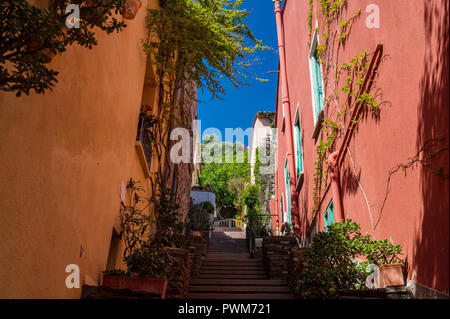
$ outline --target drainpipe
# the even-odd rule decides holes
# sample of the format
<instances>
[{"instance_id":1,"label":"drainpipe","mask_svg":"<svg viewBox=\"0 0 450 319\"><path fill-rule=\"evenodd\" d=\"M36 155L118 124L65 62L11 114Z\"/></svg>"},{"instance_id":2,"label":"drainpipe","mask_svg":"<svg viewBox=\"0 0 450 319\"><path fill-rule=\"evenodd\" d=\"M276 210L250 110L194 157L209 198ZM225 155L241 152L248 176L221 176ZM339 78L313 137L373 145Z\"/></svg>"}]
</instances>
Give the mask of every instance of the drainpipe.
<instances>
[{"instance_id":1,"label":"drainpipe","mask_svg":"<svg viewBox=\"0 0 450 319\"><path fill-rule=\"evenodd\" d=\"M333 202L333 206L335 213L335 222L342 221L345 219L343 212L343 209L340 191L339 178L339 165L338 160L340 151L336 151L329 155L328 162L329 170L331 182L331 191Z\"/></svg>"},{"instance_id":2,"label":"drainpipe","mask_svg":"<svg viewBox=\"0 0 450 319\"><path fill-rule=\"evenodd\" d=\"M299 220L297 202L296 183L296 179L294 159L294 146L292 130L292 125L290 107L290 103L288 87L287 72L286 63L285 48L284 31L281 13L280 0L273 0L275 9L274 11L276 18L280 67L280 76L282 92L282 107L284 108L285 118L285 130L288 141L288 161L290 185L291 205L291 214L294 233L298 234L299 230Z\"/></svg>"}]
</instances>

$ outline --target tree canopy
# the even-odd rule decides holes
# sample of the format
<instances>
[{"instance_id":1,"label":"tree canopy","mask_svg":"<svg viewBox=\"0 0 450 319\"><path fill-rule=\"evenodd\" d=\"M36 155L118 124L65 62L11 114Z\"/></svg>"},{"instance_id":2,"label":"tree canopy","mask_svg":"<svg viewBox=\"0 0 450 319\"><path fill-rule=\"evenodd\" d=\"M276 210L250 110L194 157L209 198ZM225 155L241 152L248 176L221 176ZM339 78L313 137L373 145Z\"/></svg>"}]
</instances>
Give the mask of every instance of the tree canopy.
<instances>
[{"instance_id":1,"label":"tree canopy","mask_svg":"<svg viewBox=\"0 0 450 319\"><path fill-rule=\"evenodd\" d=\"M50 0L48 8L40 8L31 4L24 0L1 0L0 5L0 90L16 92L17 97L23 93L28 94L32 89L37 93L43 93L54 86L57 81L58 72L46 67L46 57L65 51L67 46L75 43L90 49L97 44L94 27L109 34L115 31L121 31L127 26L123 21L119 21L115 15L122 13L126 0ZM66 18L73 13L65 9L71 4L78 5L80 10L79 28L66 28Z\"/></svg>"},{"instance_id":2,"label":"tree canopy","mask_svg":"<svg viewBox=\"0 0 450 319\"><path fill-rule=\"evenodd\" d=\"M221 82L223 77L228 78L235 87L243 84L246 77L245 71L249 66L249 55L257 51L266 49L260 40L256 39L249 27L245 22L250 12L244 9L240 8L244 0L173 0L169 1L161 1L161 9L149 9L146 23L149 30L149 37L144 46L145 51L150 55L158 70L164 71L165 78L160 74L156 74L162 79L187 79L198 87L209 91L213 97L219 97L225 93Z\"/></svg>"},{"instance_id":3,"label":"tree canopy","mask_svg":"<svg viewBox=\"0 0 450 319\"><path fill-rule=\"evenodd\" d=\"M207 162L203 164L200 177L202 185L210 185L216 196L216 202L217 208L222 217L233 217L240 212L239 208L234 204L239 202L238 193L231 190L229 186L230 182L238 178L249 183L250 173L250 164L248 160L248 152L241 143L220 142L214 134L204 139L202 146L202 158L213 156L215 160L211 162ZM244 161L241 163L235 159L238 152L244 152ZM223 150L217 154L210 154L219 149ZM225 160L228 156L233 158L231 162Z\"/></svg>"}]
</instances>

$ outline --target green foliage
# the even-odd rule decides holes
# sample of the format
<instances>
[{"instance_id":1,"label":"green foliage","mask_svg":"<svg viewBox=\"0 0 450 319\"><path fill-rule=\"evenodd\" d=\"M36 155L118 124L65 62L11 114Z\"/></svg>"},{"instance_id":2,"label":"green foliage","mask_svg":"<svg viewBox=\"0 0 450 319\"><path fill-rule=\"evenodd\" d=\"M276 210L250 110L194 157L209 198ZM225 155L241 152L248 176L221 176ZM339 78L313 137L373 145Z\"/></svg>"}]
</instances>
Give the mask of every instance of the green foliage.
<instances>
[{"instance_id":1,"label":"green foliage","mask_svg":"<svg viewBox=\"0 0 450 319\"><path fill-rule=\"evenodd\" d=\"M350 220L340 223L336 223L328 227L328 232L320 232L315 236L311 246L311 250L305 252L304 255L307 266L303 272L301 278L298 283L298 289L305 298L335 298L339 296L339 290L344 289L354 289L363 288L365 280L368 274L362 265L357 266L356 258L364 253L364 246L370 241L370 237L361 235L359 225Z\"/></svg>"},{"instance_id":2,"label":"green foliage","mask_svg":"<svg viewBox=\"0 0 450 319\"><path fill-rule=\"evenodd\" d=\"M180 207L174 202L171 190L159 184L159 191L155 199L149 199L146 194L145 190L140 186L140 183L130 179L126 187L130 192L130 201L127 205L122 201L121 218L121 224L123 231L123 235L125 246L123 258L127 265L129 272L137 273L142 277L153 277L162 278L166 276L171 268L172 262L164 247L183 247L186 243L183 236L184 224L180 221L178 209ZM151 219L148 213L148 208L151 202L154 206L156 223L156 228L151 229Z\"/></svg>"},{"instance_id":3,"label":"green foliage","mask_svg":"<svg viewBox=\"0 0 450 319\"><path fill-rule=\"evenodd\" d=\"M171 258L165 250L161 248L149 247L144 247L133 250L133 252L124 259L128 267L129 272L133 273L137 273L140 277L155 278L159 278L166 279L168 276L172 268L173 262Z\"/></svg>"},{"instance_id":4,"label":"green foliage","mask_svg":"<svg viewBox=\"0 0 450 319\"><path fill-rule=\"evenodd\" d=\"M57 81L56 77L58 72L44 66L48 62L43 52L48 56L64 52L68 46L74 43L90 49L97 44L94 27L109 34L115 31L122 31L126 26L124 22L118 20L114 15L122 13L125 0L93 0L89 6L85 0L51 0L48 8L42 9L23 0L1 0L0 7L0 90L16 92L16 97L24 93L28 95L31 89L38 93L43 93L54 86ZM80 28L66 28L65 21L69 14L64 11L69 4L76 4L80 6Z\"/></svg>"},{"instance_id":5,"label":"green foliage","mask_svg":"<svg viewBox=\"0 0 450 319\"><path fill-rule=\"evenodd\" d=\"M151 200L154 206L156 224L156 228L152 236L150 245L153 247L183 247L185 244L183 233L184 233L184 225L181 219L180 221L179 205L174 200L174 195L170 189L159 183L158 187L159 189L156 198Z\"/></svg>"},{"instance_id":6,"label":"green foliage","mask_svg":"<svg viewBox=\"0 0 450 319\"><path fill-rule=\"evenodd\" d=\"M244 84L243 80L247 76L243 73L249 67L248 57L257 51L266 49L260 41L256 39L245 21L250 12L240 8L244 0L172 0L162 2L162 10L149 9L146 22L150 35L144 45L144 51L152 57L157 69L157 75L164 80L166 75L169 79L179 78L187 79L198 87L209 90L213 97L218 97L224 93L224 89L221 83L223 77L228 78L235 87Z\"/></svg>"},{"instance_id":7,"label":"green foliage","mask_svg":"<svg viewBox=\"0 0 450 319\"><path fill-rule=\"evenodd\" d=\"M301 278L298 283L298 290L305 298L338 298L340 290L355 289L365 289L365 281L367 276L372 272L366 268L370 262L379 265L386 263L400 262L399 254L401 254L401 245L397 245L389 244L387 240L374 241L370 239L370 235L362 235L360 229L360 225L354 222L349 219L329 226L327 232L319 232L314 238L310 250L304 253L305 258L306 268L302 273ZM358 258L366 261L358 261Z\"/></svg>"},{"instance_id":8,"label":"green foliage","mask_svg":"<svg viewBox=\"0 0 450 319\"><path fill-rule=\"evenodd\" d=\"M256 209L259 205L259 186L257 185L248 185L243 191L241 196L243 204L246 205L249 210Z\"/></svg>"},{"instance_id":9,"label":"green foliage","mask_svg":"<svg viewBox=\"0 0 450 319\"><path fill-rule=\"evenodd\" d=\"M313 4L313 0L309 0L308 13L307 22L308 28L308 32L309 38L311 38L312 24L312 20Z\"/></svg>"},{"instance_id":10,"label":"green foliage","mask_svg":"<svg viewBox=\"0 0 450 319\"><path fill-rule=\"evenodd\" d=\"M210 226L210 214L214 214L214 206L210 202L206 201L191 206L188 216L188 219L186 225L186 232L195 231L202 231L209 230Z\"/></svg>"},{"instance_id":11,"label":"green foliage","mask_svg":"<svg viewBox=\"0 0 450 319\"><path fill-rule=\"evenodd\" d=\"M284 222L286 223L282 223L284 224L282 225L280 230L282 234L292 234L292 224L291 224L287 222Z\"/></svg>"},{"instance_id":12,"label":"green foliage","mask_svg":"<svg viewBox=\"0 0 450 319\"><path fill-rule=\"evenodd\" d=\"M274 194L275 190L275 148L272 140L270 143L265 145L267 146L257 147L255 151L254 178L255 183L259 188L259 207L261 211L266 212L270 212L270 200ZM260 159L260 155L264 156L264 163L262 163Z\"/></svg>"},{"instance_id":13,"label":"green foliage","mask_svg":"<svg viewBox=\"0 0 450 319\"><path fill-rule=\"evenodd\" d=\"M120 269L114 269L112 270L107 270L103 271L103 274L110 275L126 276L130 276L130 272L129 271L125 271Z\"/></svg>"},{"instance_id":14,"label":"green foliage","mask_svg":"<svg viewBox=\"0 0 450 319\"><path fill-rule=\"evenodd\" d=\"M355 55L351 60L339 66L336 75L336 84L340 83L340 78L344 76L344 86L339 90L346 95L345 101L342 106L339 106L335 119L324 117L321 123L321 133L319 142L316 151L316 157L314 179L314 187L313 191L314 205L312 208L312 213L316 212L317 204L320 200L320 195L327 180L327 165L325 161L327 157L335 148L336 142L345 132L343 128L344 119L353 111L355 106L359 104L364 108L369 110L373 115L378 116L380 111L379 104L375 96L367 92L362 92L362 85L367 74L370 63L367 61L368 53L363 49L359 54ZM349 129L353 130L357 128L361 119L361 116L348 123ZM335 99L337 106L339 93L335 90L329 100ZM326 103L327 107L330 104Z\"/></svg>"},{"instance_id":15,"label":"green foliage","mask_svg":"<svg viewBox=\"0 0 450 319\"><path fill-rule=\"evenodd\" d=\"M255 238L261 238L267 236L271 236L272 234L271 225L270 221L269 216L263 215L257 210L253 208L249 208L246 218L246 225L247 225L246 229L247 237L248 239Z\"/></svg>"},{"instance_id":16,"label":"green foliage","mask_svg":"<svg viewBox=\"0 0 450 319\"><path fill-rule=\"evenodd\" d=\"M399 263L403 263L403 260L398 256L402 254L402 245L400 244L396 245L390 242L386 239L382 240L372 241L370 245L367 246L366 255L367 253L367 260L371 263L375 264L378 266L385 264Z\"/></svg>"},{"instance_id":17,"label":"green foliage","mask_svg":"<svg viewBox=\"0 0 450 319\"><path fill-rule=\"evenodd\" d=\"M148 212L149 202L144 188L140 184L140 182L136 182L130 178L126 187L130 194L128 203L121 202L120 221L123 233L124 247L123 257L126 258L135 249L144 245L149 240L150 222L151 224L150 216Z\"/></svg>"},{"instance_id":18,"label":"green foliage","mask_svg":"<svg viewBox=\"0 0 450 319\"><path fill-rule=\"evenodd\" d=\"M203 139L202 150L202 157L204 162L207 156L213 157L214 161L204 163L202 167L200 178L202 185L209 185L216 196L216 206L219 214L226 218L230 218L241 212L236 208L235 203L239 203L239 192L231 189L229 185L231 181L237 178L241 179L245 182L249 182L250 172L250 164L248 161L248 153L241 143L236 143L232 144L227 142L219 143L217 136L212 135ZM238 153L241 153L243 161L238 160ZM217 155L215 149L219 151Z\"/></svg>"},{"instance_id":19,"label":"green foliage","mask_svg":"<svg viewBox=\"0 0 450 319\"><path fill-rule=\"evenodd\" d=\"M245 178L241 177L234 177L229 180L228 185L228 189L231 194L232 194L233 198L233 202L234 206L238 212L242 212L243 208L242 197L242 192L248 183Z\"/></svg>"}]
</instances>

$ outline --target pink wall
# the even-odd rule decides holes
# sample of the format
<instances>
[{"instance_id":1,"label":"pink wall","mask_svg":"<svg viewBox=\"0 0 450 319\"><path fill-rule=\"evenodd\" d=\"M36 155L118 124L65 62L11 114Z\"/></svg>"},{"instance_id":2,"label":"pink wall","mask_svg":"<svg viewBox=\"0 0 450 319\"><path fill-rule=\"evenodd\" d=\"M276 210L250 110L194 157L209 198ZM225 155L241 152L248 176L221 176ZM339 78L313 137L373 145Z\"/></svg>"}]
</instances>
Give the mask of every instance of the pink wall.
<instances>
[{"instance_id":1,"label":"pink wall","mask_svg":"<svg viewBox=\"0 0 450 319\"><path fill-rule=\"evenodd\" d=\"M448 178L444 179L420 165L409 168L406 173L400 171L393 175L387 200L381 216L380 211L385 195L389 170L401 163L406 163L426 141L441 134L446 138L440 147L448 147L448 28L448 1L434 1L382 0L374 1L354 0L350 2L344 17L353 14L357 8L361 8L361 16L354 24L345 47L339 51L339 63L344 63L363 50L373 52L379 43L383 44L383 53L388 55L380 65L376 85L383 91L383 99L391 102L382 106L379 120L374 120L370 115L360 123L358 131L353 135L349 147L364 195L353 174L353 167L347 153L342 163L340 176L344 214L346 219L351 219L360 223L363 231L369 233L375 228L374 237L378 239L391 238L394 242L403 244L408 264L408 278L423 285L448 293L449 272L448 255L449 236L448 231ZM304 182L299 194L298 202L302 237L307 236L314 217L318 219L319 229L323 229L323 213L331 198L329 192L325 194L321 206L313 217L312 206L314 165L316 158L316 141L311 138L314 127L309 66L309 44L307 18L308 12L308 1L286 0L283 15L286 45L287 72L291 105L290 113L292 120L299 105L304 162ZM277 99L277 131L278 137L276 186L277 206L276 213L280 214L279 201L284 190L284 163L287 151L288 137L281 131L282 117L280 88ZM366 27L366 6L373 3L380 7L380 29ZM448 150L433 158L432 167L442 166L444 174L448 174ZM312 22L314 31L317 8L314 9ZM322 36L319 30L319 44Z\"/></svg>"}]
</instances>

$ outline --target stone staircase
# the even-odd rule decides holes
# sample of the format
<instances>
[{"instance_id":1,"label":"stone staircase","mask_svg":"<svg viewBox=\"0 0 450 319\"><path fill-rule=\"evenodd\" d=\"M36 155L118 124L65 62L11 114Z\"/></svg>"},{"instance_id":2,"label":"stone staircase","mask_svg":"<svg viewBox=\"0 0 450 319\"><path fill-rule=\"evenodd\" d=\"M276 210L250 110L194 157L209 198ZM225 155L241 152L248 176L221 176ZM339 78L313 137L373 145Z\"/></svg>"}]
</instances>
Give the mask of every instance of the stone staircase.
<instances>
[{"instance_id":1,"label":"stone staircase","mask_svg":"<svg viewBox=\"0 0 450 319\"><path fill-rule=\"evenodd\" d=\"M188 298L195 299L290 299L294 298L293 293L288 288L286 280L282 280L268 279L263 263L261 258L250 258L245 239L245 231L239 228L216 228L213 233L208 245L208 249L206 257L203 261L197 278L191 279L188 294Z\"/></svg>"}]
</instances>

